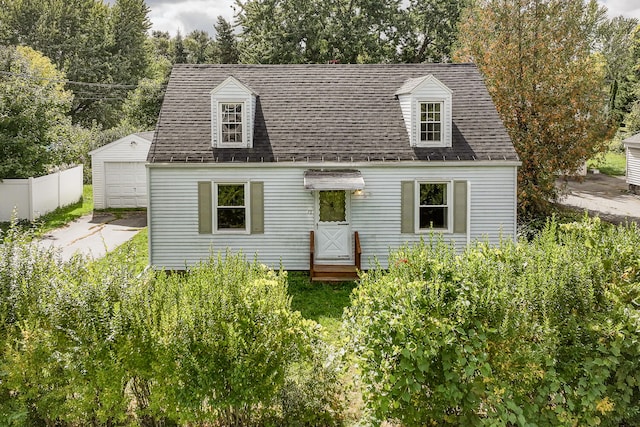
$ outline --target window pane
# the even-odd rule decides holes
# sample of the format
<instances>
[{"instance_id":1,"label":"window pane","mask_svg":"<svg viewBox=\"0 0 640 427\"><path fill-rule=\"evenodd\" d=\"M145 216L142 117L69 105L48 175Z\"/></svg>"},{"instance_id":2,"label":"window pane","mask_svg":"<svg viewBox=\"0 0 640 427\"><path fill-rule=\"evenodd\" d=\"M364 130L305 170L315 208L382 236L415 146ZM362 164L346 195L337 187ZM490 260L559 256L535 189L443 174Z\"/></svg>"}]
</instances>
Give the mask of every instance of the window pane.
<instances>
[{"instance_id":1,"label":"window pane","mask_svg":"<svg viewBox=\"0 0 640 427\"><path fill-rule=\"evenodd\" d=\"M319 206L320 204L319 220L325 222L342 222L346 221L346 193L342 190L337 190L335 191L320 191L319 196Z\"/></svg>"},{"instance_id":2,"label":"window pane","mask_svg":"<svg viewBox=\"0 0 640 427\"><path fill-rule=\"evenodd\" d=\"M446 192L446 184L442 183L437 184L420 184L420 206L429 205L446 205L446 199L447 201Z\"/></svg>"},{"instance_id":3,"label":"window pane","mask_svg":"<svg viewBox=\"0 0 640 427\"><path fill-rule=\"evenodd\" d=\"M218 229L245 229L245 208L218 208L217 213L217 225Z\"/></svg>"},{"instance_id":4,"label":"window pane","mask_svg":"<svg viewBox=\"0 0 640 427\"><path fill-rule=\"evenodd\" d=\"M242 126L242 103L222 103L221 106L221 139L223 143L240 143L243 141Z\"/></svg>"},{"instance_id":5,"label":"window pane","mask_svg":"<svg viewBox=\"0 0 640 427\"><path fill-rule=\"evenodd\" d=\"M218 185L218 206L244 206L244 184L225 184L223 185Z\"/></svg>"},{"instance_id":6,"label":"window pane","mask_svg":"<svg viewBox=\"0 0 640 427\"><path fill-rule=\"evenodd\" d=\"M431 228L438 229L447 228L447 207L420 207L420 219L419 217L420 225L420 229L427 229Z\"/></svg>"}]
</instances>

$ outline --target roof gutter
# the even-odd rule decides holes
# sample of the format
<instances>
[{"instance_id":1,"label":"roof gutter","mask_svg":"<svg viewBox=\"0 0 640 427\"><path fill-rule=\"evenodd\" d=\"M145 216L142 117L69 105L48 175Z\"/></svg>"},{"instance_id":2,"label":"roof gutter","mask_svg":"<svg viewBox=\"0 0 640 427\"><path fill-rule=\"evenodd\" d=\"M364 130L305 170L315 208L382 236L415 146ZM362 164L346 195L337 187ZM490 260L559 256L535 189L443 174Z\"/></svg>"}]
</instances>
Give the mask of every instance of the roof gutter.
<instances>
[{"instance_id":1,"label":"roof gutter","mask_svg":"<svg viewBox=\"0 0 640 427\"><path fill-rule=\"evenodd\" d=\"M522 162L517 160L491 160L459 161L381 161L359 162L309 162L305 161L295 162L198 162L157 162L145 164L149 168L201 168L205 167L226 168L292 168L290 167L325 169L328 168L356 168L379 167L444 167L502 167L506 166L513 167L517 167L521 166Z\"/></svg>"}]
</instances>

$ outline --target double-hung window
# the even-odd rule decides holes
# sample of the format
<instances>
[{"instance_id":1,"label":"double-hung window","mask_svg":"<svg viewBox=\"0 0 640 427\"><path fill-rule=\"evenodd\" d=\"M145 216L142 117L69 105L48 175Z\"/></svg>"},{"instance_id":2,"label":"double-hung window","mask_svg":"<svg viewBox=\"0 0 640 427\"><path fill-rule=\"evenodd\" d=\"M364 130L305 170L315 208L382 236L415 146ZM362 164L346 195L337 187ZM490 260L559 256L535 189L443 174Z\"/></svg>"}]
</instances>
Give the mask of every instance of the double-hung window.
<instances>
[{"instance_id":1,"label":"double-hung window","mask_svg":"<svg viewBox=\"0 0 640 427\"><path fill-rule=\"evenodd\" d=\"M245 183L216 183L214 191L214 217L215 231L248 231L248 185Z\"/></svg>"},{"instance_id":2,"label":"double-hung window","mask_svg":"<svg viewBox=\"0 0 640 427\"><path fill-rule=\"evenodd\" d=\"M419 230L428 230L432 229L439 230L448 230L450 226L451 194L450 183L446 182L430 182L428 183L419 183L418 188L418 226Z\"/></svg>"},{"instance_id":3,"label":"double-hung window","mask_svg":"<svg viewBox=\"0 0 640 427\"><path fill-rule=\"evenodd\" d=\"M220 102L219 105L220 117L220 142L222 146L227 145L237 146L244 143L244 102Z\"/></svg>"},{"instance_id":4,"label":"double-hung window","mask_svg":"<svg viewBox=\"0 0 640 427\"><path fill-rule=\"evenodd\" d=\"M420 113L419 128L420 126L419 135L419 141L423 143L440 143L442 140L442 112L443 102L420 102L419 105Z\"/></svg>"}]
</instances>

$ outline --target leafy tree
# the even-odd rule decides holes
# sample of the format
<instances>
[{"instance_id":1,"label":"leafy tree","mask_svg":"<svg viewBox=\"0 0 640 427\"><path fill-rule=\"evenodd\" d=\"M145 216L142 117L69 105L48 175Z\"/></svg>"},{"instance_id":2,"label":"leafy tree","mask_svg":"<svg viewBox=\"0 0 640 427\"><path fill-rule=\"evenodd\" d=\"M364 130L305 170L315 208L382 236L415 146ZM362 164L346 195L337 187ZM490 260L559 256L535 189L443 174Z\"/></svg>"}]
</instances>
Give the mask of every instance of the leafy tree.
<instances>
[{"instance_id":1,"label":"leafy tree","mask_svg":"<svg viewBox=\"0 0 640 427\"><path fill-rule=\"evenodd\" d=\"M456 38L458 18L467 0L412 0L408 3L397 0L315 0L311 1L293 0L236 0L239 9L238 22L243 30L240 35L241 47L241 61L249 63L323 63L332 61L350 63L449 61L453 44Z\"/></svg>"},{"instance_id":2,"label":"leafy tree","mask_svg":"<svg viewBox=\"0 0 640 427\"><path fill-rule=\"evenodd\" d=\"M151 130L155 127L164 95L165 79L151 79L145 78L139 81L138 87L134 91L130 92L122 107L123 119L121 123L126 124L138 130Z\"/></svg>"},{"instance_id":3,"label":"leafy tree","mask_svg":"<svg viewBox=\"0 0 640 427\"><path fill-rule=\"evenodd\" d=\"M147 40L147 47L151 54L152 58L164 58L168 61L171 62L173 58L172 49L172 44L171 37L169 32L157 31L152 31L151 36Z\"/></svg>"},{"instance_id":4,"label":"leafy tree","mask_svg":"<svg viewBox=\"0 0 640 427\"><path fill-rule=\"evenodd\" d=\"M214 44L214 48L215 52L214 57L218 63L227 64L236 64L239 62L240 54L237 41L231 24L221 16L218 15L217 22L214 26L216 33Z\"/></svg>"},{"instance_id":5,"label":"leafy tree","mask_svg":"<svg viewBox=\"0 0 640 427\"><path fill-rule=\"evenodd\" d=\"M406 21L406 27L401 38L401 53L400 58L401 62L419 63L424 62L447 62L451 60L453 43L457 38L457 26L462 12L467 2L466 0L451 0L431 1L411 0L407 10Z\"/></svg>"},{"instance_id":6,"label":"leafy tree","mask_svg":"<svg viewBox=\"0 0 640 427\"><path fill-rule=\"evenodd\" d=\"M184 40L184 45L187 63L200 64L212 62L213 52L213 41L207 32L202 30L195 30L190 33L187 36Z\"/></svg>"},{"instance_id":7,"label":"leafy tree","mask_svg":"<svg viewBox=\"0 0 640 427\"><path fill-rule=\"evenodd\" d=\"M609 92L609 107L612 117L617 123L621 122L625 114L629 112L633 102L637 99L633 91L633 85L638 81L634 73L635 61L639 58L634 58L632 49L634 38L638 33L633 31L638 25L638 20L634 18L627 18L620 16L604 22L598 27L598 51L602 54L605 64L605 77Z\"/></svg>"},{"instance_id":8,"label":"leafy tree","mask_svg":"<svg viewBox=\"0 0 640 427\"><path fill-rule=\"evenodd\" d=\"M148 9L142 0L117 0L113 7L99 0L78 0L71 2L64 0L4 0L0 9L0 44L29 46L41 52L49 58L59 70L63 71L69 80L68 87L75 92L72 109L73 121L89 124L94 120L110 126L118 119L118 107L137 80L144 75L148 60L145 52L146 32L150 25L147 17Z\"/></svg>"},{"instance_id":9,"label":"leafy tree","mask_svg":"<svg viewBox=\"0 0 640 427\"><path fill-rule=\"evenodd\" d=\"M148 17L149 9L146 5L144 0L117 0L111 11L113 39L112 54L112 62L115 67L116 73L111 76L114 81L127 84L136 84L138 80L144 76L146 69L149 64L148 50L146 48L147 32L151 27L151 23Z\"/></svg>"},{"instance_id":10,"label":"leafy tree","mask_svg":"<svg viewBox=\"0 0 640 427\"><path fill-rule=\"evenodd\" d=\"M556 197L555 181L557 173L575 171L587 159L603 148L603 142L610 128L606 115L606 96L603 92L605 68L591 50L591 43L598 7L594 0L585 5L585 0L481 0L467 11L461 22L459 60L475 62L483 73L497 108L515 145L522 162L518 178L520 209L523 214L546 210L549 201Z\"/></svg>"},{"instance_id":11,"label":"leafy tree","mask_svg":"<svg viewBox=\"0 0 640 427\"><path fill-rule=\"evenodd\" d=\"M241 61L248 63L322 63L333 61L345 63L388 62L396 57L402 15L399 0L374 1L370 0L332 0L328 1L276 0L238 0L237 4L240 10L238 21L242 28L240 36L241 44Z\"/></svg>"},{"instance_id":12,"label":"leafy tree","mask_svg":"<svg viewBox=\"0 0 640 427\"><path fill-rule=\"evenodd\" d=\"M28 47L1 47L0 53L0 178L24 178L46 174L51 166L55 166L61 159L61 154L65 148L65 135L70 125L70 121L66 115L71 105L73 95L64 89L64 74L57 70L50 60L38 52Z\"/></svg>"},{"instance_id":13,"label":"leafy tree","mask_svg":"<svg viewBox=\"0 0 640 427\"><path fill-rule=\"evenodd\" d=\"M626 78L631 88L631 95L630 112L624 117L623 136L629 136L640 131L640 24L632 32L631 36L630 57L631 55L632 68L631 72Z\"/></svg>"}]
</instances>

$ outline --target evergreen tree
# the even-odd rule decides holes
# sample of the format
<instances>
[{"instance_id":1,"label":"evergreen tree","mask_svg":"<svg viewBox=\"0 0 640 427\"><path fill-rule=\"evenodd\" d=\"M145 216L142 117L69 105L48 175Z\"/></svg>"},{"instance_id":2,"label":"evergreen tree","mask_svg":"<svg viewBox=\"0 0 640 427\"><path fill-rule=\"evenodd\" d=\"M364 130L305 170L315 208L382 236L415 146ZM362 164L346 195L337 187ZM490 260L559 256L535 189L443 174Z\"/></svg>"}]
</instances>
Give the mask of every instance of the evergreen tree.
<instances>
[{"instance_id":1,"label":"evergreen tree","mask_svg":"<svg viewBox=\"0 0 640 427\"><path fill-rule=\"evenodd\" d=\"M221 16L218 15L217 22L214 26L216 33L214 45L215 47L215 58L218 63L229 64L238 64L240 55L238 48L238 44L231 24Z\"/></svg>"}]
</instances>

